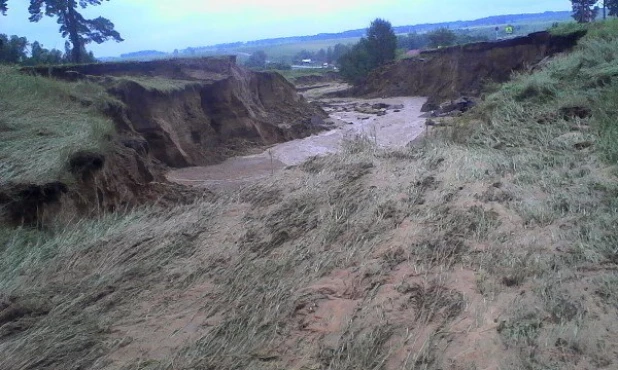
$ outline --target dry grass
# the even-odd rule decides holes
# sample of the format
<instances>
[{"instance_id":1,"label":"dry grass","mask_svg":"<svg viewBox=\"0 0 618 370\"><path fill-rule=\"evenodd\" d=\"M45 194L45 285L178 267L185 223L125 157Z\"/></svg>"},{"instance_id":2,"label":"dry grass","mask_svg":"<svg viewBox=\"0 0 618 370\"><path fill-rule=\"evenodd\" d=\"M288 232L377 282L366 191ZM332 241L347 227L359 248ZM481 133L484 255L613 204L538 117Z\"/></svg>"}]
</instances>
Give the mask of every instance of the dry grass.
<instances>
[{"instance_id":1,"label":"dry grass","mask_svg":"<svg viewBox=\"0 0 618 370\"><path fill-rule=\"evenodd\" d=\"M82 150L106 151L106 135L112 134L113 126L110 120L103 117L99 112L100 104L106 104L110 98L101 86L89 82L66 83L39 77L22 75L15 68L2 66L0 72L0 185L7 182L26 183L39 183L57 180L66 174L66 163L72 153Z\"/></svg>"}]
</instances>

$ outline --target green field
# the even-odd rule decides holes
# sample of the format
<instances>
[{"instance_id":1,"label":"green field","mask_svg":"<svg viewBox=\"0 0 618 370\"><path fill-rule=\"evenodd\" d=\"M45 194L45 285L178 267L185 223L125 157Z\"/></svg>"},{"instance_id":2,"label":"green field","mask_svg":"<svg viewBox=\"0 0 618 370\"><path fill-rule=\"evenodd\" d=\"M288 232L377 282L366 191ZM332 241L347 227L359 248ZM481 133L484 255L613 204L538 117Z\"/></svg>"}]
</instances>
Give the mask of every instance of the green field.
<instances>
[{"instance_id":1,"label":"green field","mask_svg":"<svg viewBox=\"0 0 618 370\"><path fill-rule=\"evenodd\" d=\"M259 50L263 50L268 56L270 60L290 62L295 55L304 50L312 52L316 52L322 49L326 50L329 47L333 47L338 44L352 45L358 42L360 38L356 37L357 38L345 38L299 42L274 45L254 46L248 46L235 49L232 51L250 54Z\"/></svg>"}]
</instances>

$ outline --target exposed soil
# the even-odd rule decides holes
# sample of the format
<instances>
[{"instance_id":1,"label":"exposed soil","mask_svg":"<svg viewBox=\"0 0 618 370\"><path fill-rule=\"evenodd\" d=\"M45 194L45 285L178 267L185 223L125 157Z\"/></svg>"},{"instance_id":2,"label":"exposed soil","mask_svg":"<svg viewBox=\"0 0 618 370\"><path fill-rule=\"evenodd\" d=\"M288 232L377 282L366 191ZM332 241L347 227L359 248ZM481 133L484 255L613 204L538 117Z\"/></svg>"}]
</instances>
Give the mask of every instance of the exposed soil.
<instances>
[{"instance_id":1,"label":"exposed soil","mask_svg":"<svg viewBox=\"0 0 618 370\"><path fill-rule=\"evenodd\" d=\"M293 86L277 73L254 73L232 64L227 71L221 71L219 63L215 63L214 71L210 71L210 60L206 59L196 66L180 64L177 69L196 82L171 91L163 91L147 88L138 82L127 80L111 84L109 91L127 105L126 114L120 115L122 122L119 126L134 132L146 140L154 157L169 166L174 167L214 164L222 161L231 155L240 154L245 148L258 147L303 137L325 129L314 122L314 117L325 118L325 114L319 107L309 104L297 94Z\"/></svg>"},{"instance_id":2,"label":"exposed soil","mask_svg":"<svg viewBox=\"0 0 618 370\"><path fill-rule=\"evenodd\" d=\"M213 166L183 168L171 171L166 175L170 181L186 185L200 186L209 188L245 184L270 176L275 172L288 166L298 165L315 156L322 156L340 151L343 140L360 134L376 142L379 147L388 148L403 147L418 137L425 130L424 119L420 117L425 98L399 98L384 99L324 99L320 101L323 108L331 117L327 121L332 126L331 130L302 139L293 140L271 146L265 151L257 154L232 158ZM374 106L383 106L388 108L373 109ZM339 86L335 85L331 89Z\"/></svg>"},{"instance_id":3,"label":"exposed soil","mask_svg":"<svg viewBox=\"0 0 618 370\"><path fill-rule=\"evenodd\" d=\"M564 36L554 36L546 32L538 32L522 37L496 42L477 43L423 52L417 57L402 60L383 67L371 73L365 83L354 92L362 96L374 97L397 96L429 96L428 104L435 107L446 100L458 98L465 95L478 96L481 92L484 85L489 82L506 82L514 71L524 71L554 55L572 49L585 32L579 32ZM429 106L423 111L436 109Z\"/></svg>"},{"instance_id":4,"label":"exposed soil","mask_svg":"<svg viewBox=\"0 0 618 370\"><path fill-rule=\"evenodd\" d=\"M5 184L0 190L0 218L16 224L39 224L54 220L58 214L83 214L127 208L151 199L163 199L182 190L174 184L158 185L168 167L181 167L216 164L236 155L249 153L273 144L301 138L327 129L323 119L328 116L319 106L309 103L297 93L294 86L277 73L255 73L237 66L233 57L222 57L127 63L96 64L47 68L23 68L23 73L32 73L69 80L85 79L92 83L102 84L115 99L108 99L101 108L103 113L113 119L116 125L116 136L110 140L108 153L72 153L66 164L67 171L76 183L69 187L62 182L66 179L54 179L48 184ZM50 192L52 188L63 190Z\"/></svg>"},{"instance_id":5,"label":"exposed soil","mask_svg":"<svg viewBox=\"0 0 618 370\"><path fill-rule=\"evenodd\" d=\"M332 128L328 131L271 146L268 150L230 159L215 165L174 170L167 175L174 181L195 186L231 190L224 195L174 207L153 208L95 224L70 225L41 245L28 234L22 249L10 247L3 252L19 267L9 270L7 294L0 294L0 348L2 369L197 369L316 370L614 369L618 355L618 285L615 169L599 159L585 142L586 134L569 128L573 121L579 124L595 111L577 106L557 110L551 123L535 122L532 102L514 106L525 116L509 120L512 106L494 108L503 121L471 123L476 117L466 117L452 127L438 127L426 140L414 142L424 129L421 98L321 99L314 95L330 118L310 117L311 124ZM99 180L117 185L113 176L129 176L140 167L132 159L152 153L150 146L135 138L116 154L101 158L86 151L74 157L72 169L96 189ZM491 145L498 137L508 145ZM133 165L115 167L116 160ZM45 187L32 193L46 196ZM104 176L105 170L124 169Z\"/></svg>"}]
</instances>

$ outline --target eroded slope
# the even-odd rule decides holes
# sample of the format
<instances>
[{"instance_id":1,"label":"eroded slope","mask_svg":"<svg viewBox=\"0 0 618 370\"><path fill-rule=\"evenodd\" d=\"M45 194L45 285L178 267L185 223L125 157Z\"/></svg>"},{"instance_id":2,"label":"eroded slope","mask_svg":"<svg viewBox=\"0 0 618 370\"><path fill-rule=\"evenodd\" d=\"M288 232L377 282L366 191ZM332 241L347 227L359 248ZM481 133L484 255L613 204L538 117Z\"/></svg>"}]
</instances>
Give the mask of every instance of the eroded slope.
<instances>
[{"instance_id":1,"label":"eroded slope","mask_svg":"<svg viewBox=\"0 0 618 370\"><path fill-rule=\"evenodd\" d=\"M359 88L358 94L377 97L390 96L425 96L429 97L427 110L432 110L445 100L458 98L464 95L478 96L484 84L491 82L505 83L515 71L524 71L548 57L572 49L585 32L578 32L558 36L545 32L537 32L524 37L495 42L477 43L422 52L420 56L399 61L381 68L371 73L365 84Z\"/></svg>"}]
</instances>

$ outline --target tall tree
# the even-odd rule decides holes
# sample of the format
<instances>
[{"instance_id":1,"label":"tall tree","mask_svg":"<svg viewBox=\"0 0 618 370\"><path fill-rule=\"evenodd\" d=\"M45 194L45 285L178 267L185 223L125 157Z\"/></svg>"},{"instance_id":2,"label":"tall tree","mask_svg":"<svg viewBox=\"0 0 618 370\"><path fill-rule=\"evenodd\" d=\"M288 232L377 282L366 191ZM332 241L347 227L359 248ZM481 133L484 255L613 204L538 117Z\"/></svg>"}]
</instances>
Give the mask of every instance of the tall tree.
<instances>
[{"instance_id":1,"label":"tall tree","mask_svg":"<svg viewBox=\"0 0 618 370\"><path fill-rule=\"evenodd\" d=\"M362 38L359 43L353 46L351 50L341 56L338 61L340 68L342 77L347 81L355 85L362 84L366 77L375 67L375 59L369 52L370 48L368 44L368 39Z\"/></svg>"},{"instance_id":2,"label":"tall tree","mask_svg":"<svg viewBox=\"0 0 618 370\"><path fill-rule=\"evenodd\" d=\"M318 61L322 62L326 62L327 60L327 55L326 51L322 48L316 53L315 57Z\"/></svg>"},{"instance_id":3,"label":"tall tree","mask_svg":"<svg viewBox=\"0 0 618 370\"><path fill-rule=\"evenodd\" d=\"M114 28L114 24L109 20L103 17L99 17L92 19L87 19L82 16L78 9L84 9L89 6L96 6L107 0L30 0L29 13L31 22L39 22L44 16L57 17L57 22L60 26L59 30L62 36L69 39L72 46L71 51L71 61L75 63L83 62L85 58L84 51L87 44L91 42L102 43L111 39L119 42L124 41L119 34Z\"/></svg>"},{"instance_id":4,"label":"tall tree","mask_svg":"<svg viewBox=\"0 0 618 370\"><path fill-rule=\"evenodd\" d=\"M455 44L457 40L457 36L454 32L447 28L441 28L434 31L428 33L427 36L429 41L429 45L434 48L444 47L451 46Z\"/></svg>"},{"instance_id":5,"label":"tall tree","mask_svg":"<svg viewBox=\"0 0 618 370\"><path fill-rule=\"evenodd\" d=\"M326 54L326 62L330 64L333 62L333 49L330 45L327 49Z\"/></svg>"},{"instance_id":6,"label":"tall tree","mask_svg":"<svg viewBox=\"0 0 618 370\"><path fill-rule=\"evenodd\" d=\"M371 24L367 32L367 45L369 53L374 62L374 68L385 64L394 60L396 55L397 42L397 38L392 28L391 23L383 19L377 18Z\"/></svg>"},{"instance_id":7,"label":"tall tree","mask_svg":"<svg viewBox=\"0 0 618 370\"><path fill-rule=\"evenodd\" d=\"M618 16L618 0L605 0L604 2L604 6L606 7L609 16Z\"/></svg>"},{"instance_id":8,"label":"tall tree","mask_svg":"<svg viewBox=\"0 0 618 370\"><path fill-rule=\"evenodd\" d=\"M0 14L5 15L8 9L8 8L7 4L8 0L0 0Z\"/></svg>"},{"instance_id":9,"label":"tall tree","mask_svg":"<svg viewBox=\"0 0 618 370\"><path fill-rule=\"evenodd\" d=\"M61 64L63 61L63 56L61 51L56 49L49 50L43 47L43 45L36 41L31 44L31 56L26 62L26 64L33 65L46 65Z\"/></svg>"},{"instance_id":10,"label":"tall tree","mask_svg":"<svg viewBox=\"0 0 618 370\"><path fill-rule=\"evenodd\" d=\"M582 23L586 23L591 22L595 20L597 16L599 11L599 7L597 6L598 0L571 0L573 12L572 16L577 22Z\"/></svg>"},{"instance_id":11,"label":"tall tree","mask_svg":"<svg viewBox=\"0 0 618 370\"><path fill-rule=\"evenodd\" d=\"M245 64L247 67L258 68L265 68L266 63L267 59L267 55L264 51L260 50L258 50L251 55Z\"/></svg>"},{"instance_id":12,"label":"tall tree","mask_svg":"<svg viewBox=\"0 0 618 370\"><path fill-rule=\"evenodd\" d=\"M4 34L0 34L0 63L12 64L16 64L21 63L27 58L27 52L28 40L24 37L20 37L15 35L9 36Z\"/></svg>"},{"instance_id":13,"label":"tall tree","mask_svg":"<svg viewBox=\"0 0 618 370\"><path fill-rule=\"evenodd\" d=\"M333 51L332 57L333 61L334 61L338 63L340 58L345 54L350 51L350 47L349 46L344 44L339 43L334 46Z\"/></svg>"},{"instance_id":14,"label":"tall tree","mask_svg":"<svg viewBox=\"0 0 618 370\"><path fill-rule=\"evenodd\" d=\"M350 51L340 57L338 61L341 69L341 73L345 80L356 85L361 84L371 71L385 64L394 60L396 56L397 40L391 25L388 21L378 18L372 22L367 32L367 37L362 38ZM335 46L335 51L337 50L337 46Z\"/></svg>"}]
</instances>

